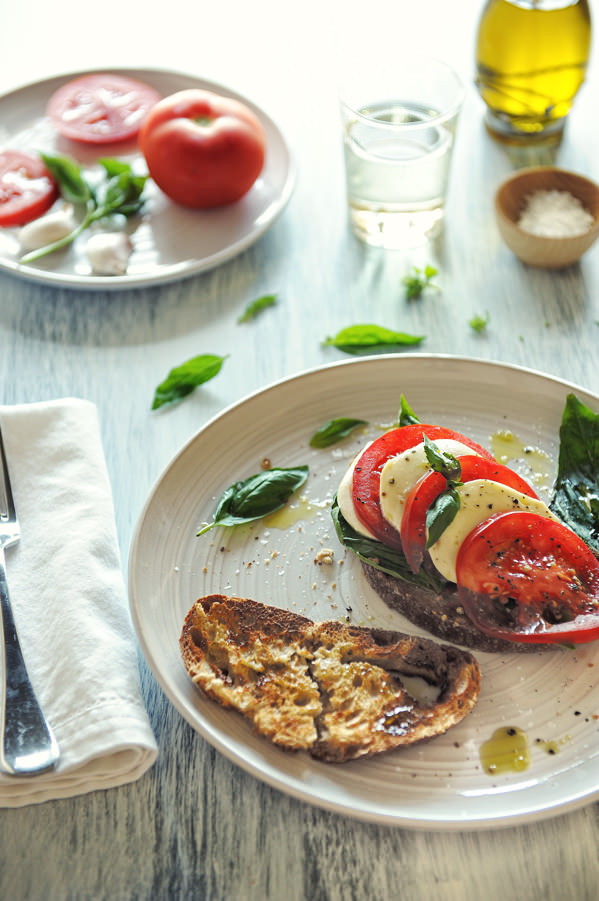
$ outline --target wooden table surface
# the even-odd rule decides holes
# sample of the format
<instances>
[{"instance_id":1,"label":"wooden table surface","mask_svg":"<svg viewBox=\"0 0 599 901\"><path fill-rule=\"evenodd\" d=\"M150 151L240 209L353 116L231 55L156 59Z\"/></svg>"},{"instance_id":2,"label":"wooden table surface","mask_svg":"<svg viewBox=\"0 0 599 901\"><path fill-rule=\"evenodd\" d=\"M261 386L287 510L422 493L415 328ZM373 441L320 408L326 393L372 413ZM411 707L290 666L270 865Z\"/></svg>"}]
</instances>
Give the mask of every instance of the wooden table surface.
<instances>
[{"instance_id":1,"label":"wooden table surface","mask_svg":"<svg viewBox=\"0 0 599 901\"><path fill-rule=\"evenodd\" d=\"M523 267L502 244L493 219L493 189L515 166L547 160L536 151L517 157L490 139L483 126L483 107L473 86L473 42L480 2L422 0L417 4L385 0L370 6L337 0L288 5L265 0L212 4L173 0L166 6L109 0L88 12L75 0L57 0L40 8L18 3L3 11L2 92L56 74L89 68L152 67L181 71L231 87L263 107L280 126L291 148L297 171L296 189L283 215L255 245L217 269L168 285L109 292L50 287L0 273L0 402L19 403L76 394L97 403L115 501L124 571L135 522L153 483L182 444L221 409L277 379L344 358L341 352L321 346L322 338L353 322L370 321L426 336L419 352L456 355L523 365L571 381L599 395L599 250L591 250L579 265L555 273ZM158 762L139 782L120 788L26 808L0 810L0 898L12 901L84 899L261 899L461 901L519 899L530 901L595 901L599 896L599 805L593 803L543 821L501 829L428 832L363 822L301 802L264 784L227 760L191 729L162 693L140 653L144 697L159 746ZM468 87L456 145L443 239L426 250L386 253L359 245L347 228L339 123L335 93L338 65L402 53L404 47L445 58L461 72ZM599 180L599 158L596 152L599 73L593 63L555 158L558 164ZM198 353L232 354L218 380L163 416L149 411L154 388L172 366ZM400 283L409 266L430 262L438 268L439 293L424 303L406 304ZM253 327L240 332L235 321L250 300L274 292L280 303ZM481 335L468 326L471 317L489 313L489 326Z\"/></svg>"}]
</instances>

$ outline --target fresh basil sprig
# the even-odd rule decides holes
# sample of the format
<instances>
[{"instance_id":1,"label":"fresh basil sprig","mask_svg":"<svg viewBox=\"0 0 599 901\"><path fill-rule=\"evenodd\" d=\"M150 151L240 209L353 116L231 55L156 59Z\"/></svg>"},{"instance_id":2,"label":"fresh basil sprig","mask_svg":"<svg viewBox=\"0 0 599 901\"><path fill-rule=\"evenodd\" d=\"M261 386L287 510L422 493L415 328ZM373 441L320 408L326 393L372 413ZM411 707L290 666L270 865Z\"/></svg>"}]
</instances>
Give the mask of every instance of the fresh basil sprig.
<instances>
[{"instance_id":1,"label":"fresh basil sprig","mask_svg":"<svg viewBox=\"0 0 599 901\"><path fill-rule=\"evenodd\" d=\"M573 394L568 394L560 427L560 445L557 474L550 506L551 510L577 533L595 553L599 555L599 414L595 413Z\"/></svg>"},{"instance_id":2,"label":"fresh basil sprig","mask_svg":"<svg viewBox=\"0 0 599 901\"><path fill-rule=\"evenodd\" d=\"M417 336L391 330L375 324L358 324L341 329L335 336L329 336L322 342L322 346L332 346L346 353L354 355L368 354L376 349L382 352L390 352L395 351L400 347L417 345L423 341L425 336Z\"/></svg>"},{"instance_id":3,"label":"fresh basil sprig","mask_svg":"<svg viewBox=\"0 0 599 901\"><path fill-rule=\"evenodd\" d=\"M68 157L54 157L42 153L43 161L58 183L61 194L66 201L75 205L84 207L84 212L78 225L65 237L28 253L21 258L22 263L32 262L69 245L93 223L103 218L118 214L128 217L140 211L145 201L142 196L148 176L134 175L130 165L116 159L106 158L98 161L104 170L104 176L97 186L84 177L78 164Z\"/></svg>"},{"instance_id":4,"label":"fresh basil sprig","mask_svg":"<svg viewBox=\"0 0 599 901\"><path fill-rule=\"evenodd\" d=\"M432 279L437 273L437 269L431 265L426 265L424 270L414 266L410 272L402 279L402 283L405 289L405 295L407 300L419 299L428 287L438 287L432 283Z\"/></svg>"},{"instance_id":5,"label":"fresh basil sprig","mask_svg":"<svg viewBox=\"0 0 599 901\"><path fill-rule=\"evenodd\" d=\"M167 404L174 404L182 400L199 386L213 378L219 373L226 357L204 354L192 358L179 366L172 369L165 380L156 388L151 410L155 410Z\"/></svg>"},{"instance_id":6,"label":"fresh basil sprig","mask_svg":"<svg viewBox=\"0 0 599 901\"><path fill-rule=\"evenodd\" d=\"M265 295L250 302L237 320L237 324L243 324L256 318L264 310L276 304L278 295L272 294L270 295Z\"/></svg>"},{"instance_id":7,"label":"fresh basil sprig","mask_svg":"<svg viewBox=\"0 0 599 901\"><path fill-rule=\"evenodd\" d=\"M357 427L368 425L367 421L359 419L344 417L339 417L329 421L317 430L312 436L309 443L311 447L318 448L326 448L345 438Z\"/></svg>"},{"instance_id":8,"label":"fresh basil sprig","mask_svg":"<svg viewBox=\"0 0 599 901\"><path fill-rule=\"evenodd\" d=\"M309 466L300 466L292 468L272 468L253 475L244 480L235 482L225 490L219 501L212 521L201 528L197 534L199 536L216 526L232 527L259 519L274 512L284 506L293 493L305 483L309 472Z\"/></svg>"},{"instance_id":9,"label":"fresh basil sprig","mask_svg":"<svg viewBox=\"0 0 599 901\"><path fill-rule=\"evenodd\" d=\"M469 320L469 324L472 330L480 334L481 333L485 332L486 328L490 321L490 315L488 312L484 315L476 314Z\"/></svg>"}]
</instances>

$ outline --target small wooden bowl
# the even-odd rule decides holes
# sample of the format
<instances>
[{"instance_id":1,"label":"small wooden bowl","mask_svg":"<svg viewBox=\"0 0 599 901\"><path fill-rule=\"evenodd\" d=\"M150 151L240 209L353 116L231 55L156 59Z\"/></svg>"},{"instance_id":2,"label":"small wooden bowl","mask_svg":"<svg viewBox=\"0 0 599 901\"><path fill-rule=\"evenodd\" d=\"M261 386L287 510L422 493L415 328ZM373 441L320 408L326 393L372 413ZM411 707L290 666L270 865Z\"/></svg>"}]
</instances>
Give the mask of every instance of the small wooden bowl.
<instances>
[{"instance_id":1,"label":"small wooden bowl","mask_svg":"<svg viewBox=\"0 0 599 901\"><path fill-rule=\"evenodd\" d=\"M523 262L529 265L549 269L563 268L576 262L592 245L599 234L599 186L587 178L556 167L541 166L523 169L506 179L497 190L495 198L495 211L498 228L507 246ZM594 222L588 231L581 235L561 238L534 235L520 228L517 223L524 208L527 197L540 190L554 190L567 192L579 199L586 210L593 216Z\"/></svg>"}]
</instances>

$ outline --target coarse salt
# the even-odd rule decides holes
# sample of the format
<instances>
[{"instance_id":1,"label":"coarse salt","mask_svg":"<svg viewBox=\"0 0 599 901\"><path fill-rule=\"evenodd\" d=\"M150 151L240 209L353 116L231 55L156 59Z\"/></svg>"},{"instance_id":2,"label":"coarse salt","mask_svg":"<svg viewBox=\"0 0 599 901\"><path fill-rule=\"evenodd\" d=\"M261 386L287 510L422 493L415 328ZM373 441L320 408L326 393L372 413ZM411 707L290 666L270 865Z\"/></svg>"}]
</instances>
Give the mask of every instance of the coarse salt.
<instances>
[{"instance_id":1,"label":"coarse salt","mask_svg":"<svg viewBox=\"0 0 599 901\"><path fill-rule=\"evenodd\" d=\"M561 238L574 237L583 234L589 230L593 223L593 216L587 211L579 200L567 191L551 190L540 190L525 197L525 205L518 221L519 227L531 234L544 237Z\"/></svg>"}]
</instances>

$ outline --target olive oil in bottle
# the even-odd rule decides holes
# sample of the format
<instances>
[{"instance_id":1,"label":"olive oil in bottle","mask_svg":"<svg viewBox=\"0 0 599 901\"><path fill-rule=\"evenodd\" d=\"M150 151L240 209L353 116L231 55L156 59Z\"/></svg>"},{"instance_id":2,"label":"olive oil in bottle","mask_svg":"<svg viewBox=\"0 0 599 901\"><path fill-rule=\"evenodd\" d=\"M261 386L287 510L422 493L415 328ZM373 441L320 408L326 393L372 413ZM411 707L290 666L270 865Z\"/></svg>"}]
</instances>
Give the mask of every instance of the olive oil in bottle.
<instances>
[{"instance_id":1,"label":"olive oil in bottle","mask_svg":"<svg viewBox=\"0 0 599 901\"><path fill-rule=\"evenodd\" d=\"M591 22L588 0L487 0L479 23L476 48L477 88L487 106L486 125L492 133L507 140L533 140L559 139L574 99L585 78L591 43Z\"/></svg>"}]
</instances>

